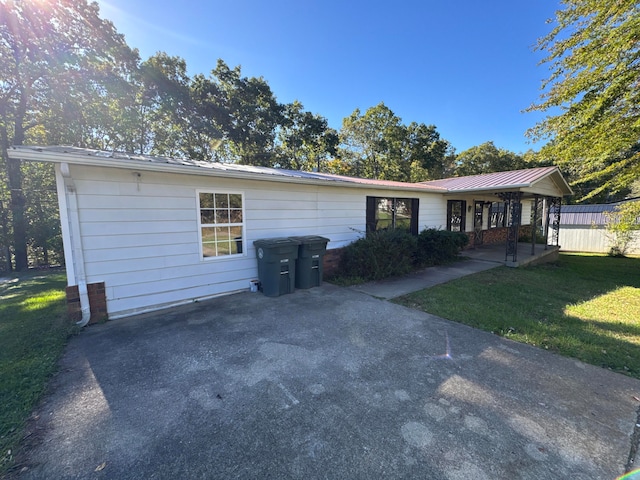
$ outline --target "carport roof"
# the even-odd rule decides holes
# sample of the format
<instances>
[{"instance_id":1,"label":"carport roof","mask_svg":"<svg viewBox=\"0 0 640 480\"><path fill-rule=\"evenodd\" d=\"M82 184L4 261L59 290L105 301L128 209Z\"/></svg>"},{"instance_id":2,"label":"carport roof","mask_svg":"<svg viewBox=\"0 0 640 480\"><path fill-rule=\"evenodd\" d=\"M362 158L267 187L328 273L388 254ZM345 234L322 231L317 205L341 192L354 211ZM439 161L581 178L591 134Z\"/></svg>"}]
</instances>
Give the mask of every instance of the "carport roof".
<instances>
[{"instance_id":1,"label":"carport roof","mask_svg":"<svg viewBox=\"0 0 640 480\"><path fill-rule=\"evenodd\" d=\"M536 194L531 189L541 182L551 180L559 195L568 195L573 194L557 167L545 167L464 177L460 177L417 183L411 183L350 177L326 173L299 171L273 168L158 156L131 154L65 146L14 146L9 149L9 157L26 160L125 168L138 170L250 179L309 184L361 187L371 187L383 189L406 190L440 193L495 193L520 190Z\"/></svg>"}]
</instances>

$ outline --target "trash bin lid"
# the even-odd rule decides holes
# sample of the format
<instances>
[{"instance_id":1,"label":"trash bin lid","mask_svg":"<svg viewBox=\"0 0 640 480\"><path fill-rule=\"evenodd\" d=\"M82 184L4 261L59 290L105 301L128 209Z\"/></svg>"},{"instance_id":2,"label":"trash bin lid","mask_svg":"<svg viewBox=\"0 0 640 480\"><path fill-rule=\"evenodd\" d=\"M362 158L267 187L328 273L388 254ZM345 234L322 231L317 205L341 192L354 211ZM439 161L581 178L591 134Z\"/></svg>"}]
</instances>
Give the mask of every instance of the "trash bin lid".
<instances>
[{"instance_id":1,"label":"trash bin lid","mask_svg":"<svg viewBox=\"0 0 640 480\"><path fill-rule=\"evenodd\" d=\"M306 236L294 236L289 238L293 239L304 245L307 244L318 244L322 243L324 244L329 243L330 239L320 236L316 235L308 235Z\"/></svg>"},{"instance_id":2,"label":"trash bin lid","mask_svg":"<svg viewBox=\"0 0 640 480\"><path fill-rule=\"evenodd\" d=\"M255 240L253 243L256 246L264 248L285 246L289 245L293 246L294 245L299 245L300 241L292 238L286 237L279 237L275 238L271 238Z\"/></svg>"}]
</instances>

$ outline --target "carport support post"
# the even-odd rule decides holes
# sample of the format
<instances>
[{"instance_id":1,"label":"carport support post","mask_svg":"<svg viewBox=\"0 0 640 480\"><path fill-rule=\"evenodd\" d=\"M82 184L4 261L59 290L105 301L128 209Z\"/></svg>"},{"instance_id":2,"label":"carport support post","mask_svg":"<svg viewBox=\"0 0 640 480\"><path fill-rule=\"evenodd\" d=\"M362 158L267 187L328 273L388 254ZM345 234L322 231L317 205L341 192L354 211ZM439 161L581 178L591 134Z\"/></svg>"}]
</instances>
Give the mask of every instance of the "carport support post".
<instances>
[{"instance_id":1,"label":"carport support post","mask_svg":"<svg viewBox=\"0 0 640 480\"><path fill-rule=\"evenodd\" d=\"M559 233L561 212L562 198L558 197L554 197L552 201L552 206L554 210L554 214L552 226L552 245L559 246Z\"/></svg>"},{"instance_id":2,"label":"carport support post","mask_svg":"<svg viewBox=\"0 0 640 480\"><path fill-rule=\"evenodd\" d=\"M532 230L532 250L531 254L535 256L535 248L537 237L537 229L538 215L541 204L539 195L534 195L534 210Z\"/></svg>"},{"instance_id":3,"label":"carport support post","mask_svg":"<svg viewBox=\"0 0 640 480\"><path fill-rule=\"evenodd\" d=\"M519 229L521 222L521 210L522 206L521 201L521 192L508 192L502 195L505 201L505 212L508 213L509 217L507 232L505 261L509 261L508 257L511 256L511 262L517 262L517 250Z\"/></svg>"}]
</instances>

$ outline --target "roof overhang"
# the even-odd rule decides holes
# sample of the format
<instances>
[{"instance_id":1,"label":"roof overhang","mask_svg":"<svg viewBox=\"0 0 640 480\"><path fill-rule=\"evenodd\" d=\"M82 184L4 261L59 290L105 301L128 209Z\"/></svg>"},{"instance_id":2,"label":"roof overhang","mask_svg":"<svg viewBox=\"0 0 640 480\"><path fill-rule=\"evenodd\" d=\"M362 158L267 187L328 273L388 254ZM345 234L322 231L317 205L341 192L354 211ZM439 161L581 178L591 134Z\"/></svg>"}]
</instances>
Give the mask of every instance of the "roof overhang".
<instances>
[{"instance_id":1,"label":"roof overhang","mask_svg":"<svg viewBox=\"0 0 640 480\"><path fill-rule=\"evenodd\" d=\"M429 193L438 193L449 197L473 195L487 197L510 192L521 192L525 198L531 198L535 195L561 197L574 194L557 167L541 167L533 169L439 180L417 183L364 179L324 173L297 171L271 168L144 155L138 155L62 146L15 146L8 149L9 158L33 161L74 164L79 165L156 172L247 180L350 188ZM504 174L509 174L509 181L502 182Z\"/></svg>"},{"instance_id":2,"label":"roof overhang","mask_svg":"<svg viewBox=\"0 0 640 480\"><path fill-rule=\"evenodd\" d=\"M12 146L8 150L9 158L31 161L72 164L89 166L126 169L136 171L147 171L202 176L230 178L244 180L262 181L353 188L392 190L432 193L446 193L445 189L418 184L377 180L368 180L336 175L275 169L263 167L256 167L191 160L187 160L141 155L132 155L69 147Z\"/></svg>"}]
</instances>

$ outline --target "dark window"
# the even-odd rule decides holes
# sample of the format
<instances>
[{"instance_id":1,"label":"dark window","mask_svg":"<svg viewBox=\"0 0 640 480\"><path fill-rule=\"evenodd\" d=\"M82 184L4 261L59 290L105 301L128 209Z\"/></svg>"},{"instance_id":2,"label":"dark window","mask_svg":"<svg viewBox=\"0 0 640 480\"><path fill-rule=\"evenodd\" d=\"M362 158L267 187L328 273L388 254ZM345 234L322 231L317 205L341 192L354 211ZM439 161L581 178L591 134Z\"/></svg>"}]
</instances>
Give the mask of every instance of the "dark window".
<instances>
[{"instance_id":1,"label":"dark window","mask_svg":"<svg viewBox=\"0 0 640 480\"><path fill-rule=\"evenodd\" d=\"M367 231L375 231L389 229L400 229L405 230L415 235L418 235L418 210L419 200L412 198L369 197L367 197L367 206L366 217Z\"/></svg>"},{"instance_id":2,"label":"dark window","mask_svg":"<svg viewBox=\"0 0 640 480\"><path fill-rule=\"evenodd\" d=\"M466 224L466 201L458 200L449 200L447 203L447 231L464 232Z\"/></svg>"},{"instance_id":3,"label":"dark window","mask_svg":"<svg viewBox=\"0 0 640 480\"><path fill-rule=\"evenodd\" d=\"M505 204L502 202L492 202L490 209L490 215L489 228L497 228L505 226Z\"/></svg>"}]
</instances>

